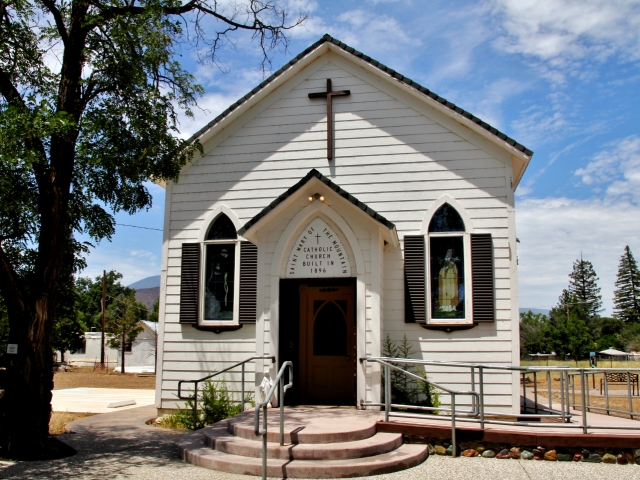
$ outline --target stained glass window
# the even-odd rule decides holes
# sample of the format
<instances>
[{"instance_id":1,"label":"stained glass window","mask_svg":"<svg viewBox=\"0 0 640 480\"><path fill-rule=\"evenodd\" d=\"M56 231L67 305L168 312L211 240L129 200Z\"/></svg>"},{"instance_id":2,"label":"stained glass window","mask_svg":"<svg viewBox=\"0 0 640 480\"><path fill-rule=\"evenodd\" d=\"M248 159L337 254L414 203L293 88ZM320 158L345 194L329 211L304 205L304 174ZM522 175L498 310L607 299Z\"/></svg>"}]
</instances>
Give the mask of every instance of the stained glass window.
<instances>
[{"instance_id":1,"label":"stained glass window","mask_svg":"<svg viewBox=\"0 0 640 480\"><path fill-rule=\"evenodd\" d=\"M230 219L226 215L222 214L217 217L211 226L209 230L207 235L206 240L210 240L237 239L237 234L236 229L234 225Z\"/></svg>"},{"instance_id":2,"label":"stained glass window","mask_svg":"<svg viewBox=\"0 0 640 480\"><path fill-rule=\"evenodd\" d=\"M465 318L465 274L463 236L435 236L430 238L429 245L430 264L431 318L436 319L450 319Z\"/></svg>"},{"instance_id":3,"label":"stained glass window","mask_svg":"<svg viewBox=\"0 0 640 480\"><path fill-rule=\"evenodd\" d=\"M213 223L208 232L206 240L216 242L205 244L204 301L204 320L233 320L234 316L236 247L237 234L234 224L226 215L221 214Z\"/></svg>"},{"instance_id":4,"label":"stained glass window","mask_svg":"<svg viewBox=\"0 0 640 480\"><path fill-rule=\"evenodd\" d=\"M429 225L429 233L460 232L464 232L465 228L464 223L458 212L448 204L444 203L434 214Z\"/></svg>"}]
</instances>

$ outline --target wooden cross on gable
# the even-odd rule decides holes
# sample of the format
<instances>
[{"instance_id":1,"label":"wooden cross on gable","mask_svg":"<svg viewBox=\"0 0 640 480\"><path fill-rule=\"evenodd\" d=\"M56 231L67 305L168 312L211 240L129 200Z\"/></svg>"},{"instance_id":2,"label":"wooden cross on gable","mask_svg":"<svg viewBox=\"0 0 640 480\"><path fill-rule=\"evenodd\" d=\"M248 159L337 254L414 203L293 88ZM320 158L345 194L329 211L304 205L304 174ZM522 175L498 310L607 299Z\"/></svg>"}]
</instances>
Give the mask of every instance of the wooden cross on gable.
<instances>
[{"instance_id":1,"label":"wooden cross on gable","mask_svg":"<svg viewBox=\"0 0 640 480\"><path fill-rule=\"evenodd\" d=\"M327 88L326 92L309 93L308 96L310 99L317 98L326 98L327 106L327 159L330 160L333 158L333 130L332 107L332 98L335 96L346 96L350 95L350 90L332 91L332 84L331 79L327 79Z\"/></svg>"}]
</instances>

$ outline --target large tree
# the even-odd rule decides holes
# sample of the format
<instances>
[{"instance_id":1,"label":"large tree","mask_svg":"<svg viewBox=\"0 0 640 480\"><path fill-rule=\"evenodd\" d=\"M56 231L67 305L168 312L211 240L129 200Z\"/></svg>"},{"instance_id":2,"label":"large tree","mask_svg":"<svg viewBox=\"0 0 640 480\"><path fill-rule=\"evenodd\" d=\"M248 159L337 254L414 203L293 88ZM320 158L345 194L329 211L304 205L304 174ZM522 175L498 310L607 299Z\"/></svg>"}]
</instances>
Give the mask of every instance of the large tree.
<instances>
[{"instance_id":1,"label":"large tree","mask_svg":"<svg viewBox=\"0 0 640 480\"><path fill-rule=\"evenodd\" d=\"M135 296L133 294L127 297L119 295L110 306L107 311L106 333L108 337L108 345L112 348L119 350L121 355L121 373L125 374L125 362L127 346L132 344L135 340L137 336L144 328L139 323L148 316L148 311L145 305L135 300Z\"/></svg>"},{"instance_id":2,"label":"large tree","mask_svg":"<svg viewBox=\"0 0 640 480\"><path fill-rule=\"evenodd\" d=\"M562 358L570 355L576 362L576 366L578 360L586 357L588 353L596 347L593 329L588 326L589 318L589 305L579 301L576 295L572 295L568 290L563 290L557 306L550 310L547 333L550 348Z\"/></svg>"},{"instance_id":3,"label":"large tree","mask_svg":"<svg viewBox=\"0 0 640 480\"><path fill-rule=\"evenodd\" d=\"M287 29L303 20L290 21L276 0L241 0L232 3L213 0L3 0L0 4L0 206L0 291L8 312L10 342L18 345L18 354L9 356L6 388L0 412L0 447L13 458L43 458L49 454L48 425L51 411L52 367L51 336L61 280L68 274L65 253L81 254L84 247L74 240L74 234L82 231L95 240L112 236L116 224L110 212L124 211L132 213L151 205L151 196L145 185L147 179L176 180L180 170L201 147L179 139L177 117L181 108L188 114L203 90L177 61L181 49L191 46L203 62L216 63L221 46L243 32L257 40L264 56L263 65L269 61L272 50L288 46Z\"/></svg>"},{"instance_id":4,"label":"large tree","mask_svg":"<svg viewBox=\"0 0 640 480\"><path fill-rule=\"evenodd\" d=\"M614 297L614 316L628 322L640 322L640 271L629 247L627 245L620 260L615 286Z\"/></svg>"},{"instance_id":5,"label":"large tree","mask_svg":"<svg viewBox=\"0 0 640 480\"><path fill-rule=\"evenodd\" d=\"M520 352L521 356L530 354L541 353L550 353L550 345L548 336L549 324L549 320L546 315L539 313L534 313L530 311L520 313Z\"/></svg>"},{"instance_id":6,"label":"large tree","mask_svg":"<svg viewBox=\"0 0 640 480\"><path fill-rule=\"evenodd\" d=\"M570 279L568 291L574 298L574 303L580 303L586 307L586 311L590 319L597 317L602 308L602 301L601 290L598 284L598 278L591 262L584 260L580 258L573 263L573 272L569 275Z\"/></svg>"}]
</instances>

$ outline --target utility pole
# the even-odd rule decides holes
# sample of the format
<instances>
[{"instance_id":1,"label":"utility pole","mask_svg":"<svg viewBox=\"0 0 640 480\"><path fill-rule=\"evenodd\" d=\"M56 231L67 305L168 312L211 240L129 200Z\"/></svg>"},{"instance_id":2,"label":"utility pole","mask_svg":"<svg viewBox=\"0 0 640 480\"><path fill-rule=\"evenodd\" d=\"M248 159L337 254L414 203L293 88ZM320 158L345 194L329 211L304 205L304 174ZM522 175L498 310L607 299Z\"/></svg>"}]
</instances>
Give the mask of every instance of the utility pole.
<instances>
[{"instance_id":1,"label":"utility pole","mask_svg":"<svg viewBox=\"0 0 640 480\"><path fill-rule=\"evenodd\" d=\"M101 333L101 354L100 369L106 369L105 360L105 328L106 306L106 270L103 270L102 291L102 297L101 301L102 305Z\"/></svg>"}]
</instances>

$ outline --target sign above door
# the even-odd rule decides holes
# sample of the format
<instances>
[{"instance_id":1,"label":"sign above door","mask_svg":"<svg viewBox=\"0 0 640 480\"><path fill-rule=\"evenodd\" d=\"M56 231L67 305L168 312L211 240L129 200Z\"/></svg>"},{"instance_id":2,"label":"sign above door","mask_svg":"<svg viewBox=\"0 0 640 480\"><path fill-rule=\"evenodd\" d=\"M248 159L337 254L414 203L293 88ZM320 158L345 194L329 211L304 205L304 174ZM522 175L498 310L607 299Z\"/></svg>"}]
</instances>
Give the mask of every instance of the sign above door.
<instances>
[{"instance_id":1,"label":"sign above door","mask_svg":"<svg viewBox=\"0 0 640 480\"><path fill-rule=\"evenodd\" d=\"M319 218L315 218L303 231L295 242L287 263L286 278L318 278L351 277L351 269L347 253L339 237L326 222Z\"/></svg>"}]
</instances>

